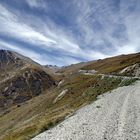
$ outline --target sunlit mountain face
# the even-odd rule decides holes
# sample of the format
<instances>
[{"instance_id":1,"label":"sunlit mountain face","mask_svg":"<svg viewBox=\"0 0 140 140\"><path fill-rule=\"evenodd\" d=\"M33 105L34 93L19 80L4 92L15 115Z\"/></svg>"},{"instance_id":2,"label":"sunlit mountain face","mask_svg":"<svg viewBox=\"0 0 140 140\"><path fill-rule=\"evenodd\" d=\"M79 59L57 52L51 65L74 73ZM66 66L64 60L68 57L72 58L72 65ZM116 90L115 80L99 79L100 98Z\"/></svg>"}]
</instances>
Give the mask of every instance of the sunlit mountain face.
<instances>
[{"instance_id":1,"label":"sunlit mountain face","mask_svg":"<svg viewBox=\"0 0 140 140\"><path fill-rule=\"evenodd\" d=\"M139 40L140 32L140 0L21 0L23 1L15 0L0 0L0 49L12 50L21 54L29 57L43 65L56 65L61 66L75 63L85 61L108 57L121 54L125 54L132 53L140 51L140 38Z\"/></svg>"}]
</instances>

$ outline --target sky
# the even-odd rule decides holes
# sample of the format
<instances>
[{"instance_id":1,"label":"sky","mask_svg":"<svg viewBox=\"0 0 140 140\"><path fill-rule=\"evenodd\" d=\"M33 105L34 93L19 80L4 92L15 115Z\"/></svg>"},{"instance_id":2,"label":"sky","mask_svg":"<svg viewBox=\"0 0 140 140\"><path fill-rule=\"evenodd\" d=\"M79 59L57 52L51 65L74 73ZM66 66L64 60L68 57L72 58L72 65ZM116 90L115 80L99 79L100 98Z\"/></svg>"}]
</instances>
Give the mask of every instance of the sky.
<instances>
[{"instance_id":1,"label":"sky","mask_svg":"<svg viewBox=\"0 0 140 140\"><path fill-rule=\"evenodd\" d=\"M26 56L43 65L53 65L62 66L76 63L86 61L100 59L117 55L124 54L134 53L140 51L140 0L0 0L0 49L12 50Z\"/></svg>"}]
</instances>

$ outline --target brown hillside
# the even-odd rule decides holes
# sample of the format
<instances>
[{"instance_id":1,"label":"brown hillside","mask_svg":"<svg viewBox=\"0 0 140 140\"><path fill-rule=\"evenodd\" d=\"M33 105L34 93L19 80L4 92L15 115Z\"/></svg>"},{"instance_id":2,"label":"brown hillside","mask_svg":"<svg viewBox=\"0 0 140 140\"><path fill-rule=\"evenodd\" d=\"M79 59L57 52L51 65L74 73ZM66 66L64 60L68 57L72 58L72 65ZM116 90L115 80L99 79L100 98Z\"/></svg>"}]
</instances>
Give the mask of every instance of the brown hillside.
<instances>
[{"instance_id":1,"label":"brown hillside","mask_svg":"<svg viewBox=\"0 0 140 140\"><path fill-rule=\"evenodd\" d=\"M22 103L42 93L43 93L43 91L55 85L55 82L52 77L48 74L42 69L34 63L31 63L31 61L28 62L27 59L24 59L23 56L21 57L13 52L8 51L4 50L1 50L0 53L0 62L1 66L0 67L1 71L0 76L0 110L1 110L8 107L9 106L16 104Z\"/></svg>"},{"instance_id":2,"label":"brown hillside","mask_svg":"<svg viewBox=\"0 0 140 140\"><path fill-rule=\"evenodd\" d=\"M90 64L83 67L81 68L84 70L93 70L93 69L99 72L100 73L112 73L116 72L114 73L118 72L126 67L133 65L137 63L140 63L140 53L135 53L137 54L122 55L114 57L104 59L95 61L96 62L93 62Z\"/></svg>"}]
</instances>

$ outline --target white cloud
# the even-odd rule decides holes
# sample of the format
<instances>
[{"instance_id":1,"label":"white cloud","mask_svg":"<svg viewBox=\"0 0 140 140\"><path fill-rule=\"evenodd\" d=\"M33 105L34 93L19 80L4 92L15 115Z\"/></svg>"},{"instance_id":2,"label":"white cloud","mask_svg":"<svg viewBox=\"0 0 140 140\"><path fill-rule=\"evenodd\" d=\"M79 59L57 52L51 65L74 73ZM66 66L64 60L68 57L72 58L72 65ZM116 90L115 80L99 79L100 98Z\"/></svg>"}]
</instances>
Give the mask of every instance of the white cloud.
<instances>
[{"instance_id":1,"label":"white cloud","mask_svg":"<svg viewBox=\"0 0 140 140\"><path fill-rule=\"evenodd\" d=\"M0 40L0 49L4 49L9 50L20 53L21 54L27 57L29 57L33 60L43 65L49 64L54 65L62 66L70 64L78 63L79 61L73 58L66 56L59 57L55 56L49 56L46 54L41 54L29 49L25 49L25 47L23 50L22 46L17 45L4 42L5 41Z\"/></svg>"},{"instance_id":2,"label":"white cloud","mask_svg":"<svg viewBox=\"0 0 140 140\"><path fill-rule=\"evenodd\" d=\"M46 4L42 1L44 0L26 0L26 3L32 8L46 8L46 5L43 4Z\"/></svg>"},{"instance_id":3,"label":"white cloud","mask_svg":"<svg viewBox=\"0 0 140 140\"><path fill-rule=\"evenodd\" d=\"M40 55L34 51L29 49L25 49L25 47L23 50L22 46L20 46L13 44L8 43L1 40L0 41L0 49L13 50L11 51L17 52L23 55L31 58L36 61L37 60L40 58Z\"/></svg>"},{"instance_id":4,"label":"white cloud","mask_svg":"<svg viewBox=\"0 0 140 140\"><path fill-rule=\"evenodd\" d=\"M67 52L74 53L80 49L78 45L70 41L66 37L62 32L60 34L60 31L57 31L56 26L52 32L51 32L49 28L46 26L45 31L47 32L40 32L33 28L29 25L21 22L19 21L19 17L12 13L2 6L0 6L0 11L2 11L2 13L0 13L0 26L4 28L0 28L0 33L7 35L31 44L40 46L41 47L46 47L46 49L61 49ZM40 26L41 29L41 24ZM44 23L40 23L42 24ZM57 35L58 34L60 35Z\"/></svg>"},{"instance_id":5,"label":"white cloud","mask_svg":"<svg viewBox=\"0 0 140 140\"><path fill-rule=\"evenodd\" d=\"M10 12L5 8L0 5L0 12L1 10L0 17L0 27L3 27L1 28L0 28L0 32L8 36L16 37L17 38L26 42L31 42L29 43L37 44L35 43L42 45L44 44L49 46L49 45L57 43L55 41L50 38L49 38L45 36L39 32L35 31L34 29L27 25L23 23L20 23L19 19L18 21L18 17Z\"/></svg>"},{"instance_id":6,"label":"white cloud","mask_svg":"<svg viewBox=\"0 0 140 140\"><path fill-rule=\"evenodd\" d=\"M72 16L68 17L70 19L74 26L63 26L59 25L53 21L53 16L48 17L47 14L42 18L32 13L17 11L20 13L13 12L14 8L12 9L7 9L0 4L0 28L0 33L9 37L12 37L16 39L27 43L35 47L39 47L45 49L50 52L53 51L57 51L61 53L63 57L55 59L58 56L54 56L51 58L45 55L40 56L39 52L34 54L34 59L38 62L45 63L54 63L60 61L59 65L64 64L79 62L79 58L87 60L97 59L117 55L123 53L130 53L135 52L140 49L140 39L139 41L140 32L139 1L137 0L131 1L130 3L126 0L121 0L120 3L118 1L118 8L115 12L111 4L116 1L107 0L103 1L101 0L95 1L97 0L73 0L66 4L68 6L73 2L73 6L70 12L74 12ZM37 10L34 8L37 8L45 10L45 14L48 8L52 10L56 10L46 6L47 1L39 0L26 0L26 2L32 10ZM13 46L17 52L24 52L25 48L18 46ZM119 38L113 36L115 32L120 32L121 37ZM119 25L124 26L124 30L116 31L116 29L119 29ZM65 16L63 18L67 17L66 11L62 11L60 7L58 8ZM128 9L134 5L135 6L134 10L130 12ZM76 28L79 33L78 35L74 31L73 33L73 28ZM104 49L101 50L103 45ZM47 59L45 61L43 57ZM63 3L65 4L65 0ZM64 4L62 8L63 9ZM17 49L20 48L20 50Z\"/></svg>"},{"instance_id":7,"label":"white cloud","mask_svg":"<svg viewBox=\"0 0 140 140\"><path fill-rule=\"evenodd\" d=\"M79 30L85 34L84 38L82 38L87 45L94 46L96 50L99 44L100 45L108 48L107 44L106 44L105 40L111 43L110 50L115 49L116 51L110 53L110 56L117 55L123 53L131 53L135 52L139 49L140 51L140 42L139 38L140 34L140 25L139 27L140 21L140 17L139 15L140 11L139 7L140 1L137 0L129 2L126 0L120 1L120 4L118 0L118 8L117 12L113 11L111 6L112 2L108 0L104 1L98 0L100 1L94 1L90 0L84 1L84 0L80 2L75 0L75 5L80 8L80 12L77 13L78 17L77 19L77 23L79 27ZM96 32L96 24L94 27L94 21L98 21L97 23L97 27L100 23L102 29L100 30L99 28ZM112 35L115 31L116 33L120 32L121 38L116 38ZM116 31L115 29L117 28L119 29L118 25L123 26L124 26L125 30L120 29L120 31ZM132 8L132 5L134 10L130 11L129 7L130 8ZM103 53L106 54L106 52Z\"/></svg>"}]
</instances>

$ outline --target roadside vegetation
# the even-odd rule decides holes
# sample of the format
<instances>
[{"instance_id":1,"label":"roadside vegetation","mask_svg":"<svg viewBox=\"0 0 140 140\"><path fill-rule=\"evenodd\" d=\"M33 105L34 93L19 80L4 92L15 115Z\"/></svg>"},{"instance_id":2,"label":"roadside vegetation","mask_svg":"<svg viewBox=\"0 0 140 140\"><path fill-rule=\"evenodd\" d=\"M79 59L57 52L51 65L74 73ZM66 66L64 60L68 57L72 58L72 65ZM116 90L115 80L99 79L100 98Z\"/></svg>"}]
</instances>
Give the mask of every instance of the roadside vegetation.
<instances>
[{"instance_id":1,"label":"roadside vegetation","mask_svg":"<svg viewBox=\"0 0 140 140\"><path fill-rule=\"evenodd\" d=\"M51 128L59 123L69 116L73 115L73 113L81 107L91 103L97 99L97 96L121 86L127 86L131 84L137 80L138 79L125 79L125 80L119 77L118 78L112 77L106 77L108 76L103 77L100 75L90 75L74 74L64 79L65 82L55 89L52 89L41 95L32 99L19 107L16 106L12 108L12 111L7 114L0 117L0 125L4 127L0 129L0 134L6 133L8 135L4 135L3 140L28 140L40 133ZM54 101L61 92L66 89L67 89L67 93L59 100L55 103L54 102ZM22 117L17 118L18 114L22 114ZM15 122L18 125L14 126Z\"/></svg>"},{"instance_id":2,"label":"roadside vegetation","mask_svg":"<svg viewBox=\"0 0 140 140\"><path fill-rule=\"evenodd\" d=\"M34 64L30 59L27 63L29 65L24 65L24 59L28 60L25 57L17 66L17 61L15 61L10 65L6 65L4 71L1 70L0 78L1 82L0 89L5 91L11 84L13 80L19 84L18 77L25 77L27 69L28 68L32 69L27 73L31 76L27 76L26 80L29 84L23 88L23 84L20 84L20 89L24 89L18 92L18 95L26 94L31 96L30 100L27 100L23 102L14 103L0 111L0 140L28 140L40 133L53 127L65 119L74 114L76 110L95 101L99 95L108 92L110 92L118 87L127 86L132 84L139 79L132 77L137 75L134 74L135 68L120 74L123 69L136 64L140 64L140 53L135 53L137 54L124 55L108 58L101 60L86 62L72 65L62 68L55 72L48 68L45 68L39 65ZM46 84L42 84L42 89L39 95L33 96L30 91L31 89L29 85L33 83L38 83L39 80L44 82L40 83L47 83L47 85L50 85L48 89L46 88ZM95 74L91 75L80 74L78 70L93 70L97 72ZM42 71L43 69L52 77L52 81L47 75L46 79ZM32 89L36 92L36 88L38 84L33 84ZM60 82L58 81L64 81L58 86L56 85ZM4 101L1 95L0 99ZM50 84L51 80L54 84ZM9 100L9 97L4 98ZM124 76L131 76L129 77L122 77ZM101 108L98 105L97 108ZM6 78L9 77L8 81ZM9 58L5 60L10 60ZM137 69L139 72L139 67ZM5 79L5 81L1 81ZM15 92L13 89L13 93Z\"/></svg>"}]
</instances>

